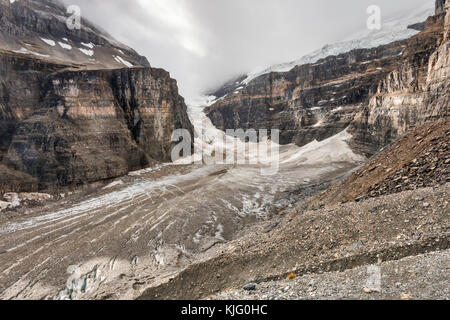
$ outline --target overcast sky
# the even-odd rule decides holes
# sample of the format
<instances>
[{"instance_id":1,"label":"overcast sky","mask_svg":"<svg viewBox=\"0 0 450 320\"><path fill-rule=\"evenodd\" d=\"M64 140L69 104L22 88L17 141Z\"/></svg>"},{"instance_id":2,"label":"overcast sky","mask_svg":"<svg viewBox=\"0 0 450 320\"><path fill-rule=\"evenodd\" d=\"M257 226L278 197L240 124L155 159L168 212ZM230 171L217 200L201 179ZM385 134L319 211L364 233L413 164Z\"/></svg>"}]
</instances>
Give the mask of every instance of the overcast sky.
<instances>
[{"instance_id":1,"label":"overcast sky","mask_svg":"<svg viewBox=\"0 0 450 320\"><path fill-rule=\"evenodd\" d=\"M161 67L169 71L178 81L182 94L188 97L218 86L234 76L248 72L263 66L294 60L329 43L338 41L359 30L366 28L367 7L374 4L380 6L383 20L435 0L258 0L63 0L68 4L76 4L81 7L83 17L102 27L118 40L133 48L147 57L153 67Z\"/></svg>"}]
</instances>

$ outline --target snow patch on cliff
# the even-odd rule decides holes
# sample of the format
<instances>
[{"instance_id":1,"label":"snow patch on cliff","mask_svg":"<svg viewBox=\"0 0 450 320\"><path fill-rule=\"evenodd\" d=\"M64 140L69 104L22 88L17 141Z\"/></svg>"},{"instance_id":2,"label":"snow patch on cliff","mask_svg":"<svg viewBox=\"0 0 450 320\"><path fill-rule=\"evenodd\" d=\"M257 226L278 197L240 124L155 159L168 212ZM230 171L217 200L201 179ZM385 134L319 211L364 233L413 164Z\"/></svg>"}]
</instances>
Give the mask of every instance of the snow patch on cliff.
<instances>
[{"instance_id":1,"label":"snow patch on cliff","mask_svg":"<svg viewBox=\"0 0 450 320\"><path fill-rule=\"evenodd\" d=\"M58 42L58 43L63 49L67 50L71 50L72 48L72 46L68 44L62 42Z\"/></svg>"},{"instance_id":2,"label":"snow patch on cliff","mask_svg":"<svg viewBox=\"0 0 450 320\"><path fill-rule=\"evenodd\" d=\"M20 50L17 50L13 52L19 53L33 55L40 57L48 58L51 56L43 54L32 51L22 47Z\"/></svg>"},{"instance_id":3,"label":"snow patch on cliff","mask_svg":"<svg viewBox=\"0 0 450 320\"><path fill-rule=\"evenodd\" d=\"M81 48L78 48L82 53L88 56L92 56L94 55L94 51L93 50L89 50Z\"/></svg>"},{"instance_id":4,"label":"snow patch on cliff","mask_svg":"<svg viewBox=\"0 0 450 320\"><path fill-rule=\"evenodd\" d=\"M48 45L54 47L56 45L55 41L54 41L50 39L41 38L41 40L47 44Z\"/></svg>"},{"instance_id":5,"label":"snow patch on cliff","mask_svg":"<svg viewBox=\"0 0 450 320\"><path fill-rule=\"evenodd\" d=\"M123 59L122 57L113 55L113 57L117 62L122 64L129 68L132 68L133 66L134 65L129 62Z\"/></svg>"}]
</instances>

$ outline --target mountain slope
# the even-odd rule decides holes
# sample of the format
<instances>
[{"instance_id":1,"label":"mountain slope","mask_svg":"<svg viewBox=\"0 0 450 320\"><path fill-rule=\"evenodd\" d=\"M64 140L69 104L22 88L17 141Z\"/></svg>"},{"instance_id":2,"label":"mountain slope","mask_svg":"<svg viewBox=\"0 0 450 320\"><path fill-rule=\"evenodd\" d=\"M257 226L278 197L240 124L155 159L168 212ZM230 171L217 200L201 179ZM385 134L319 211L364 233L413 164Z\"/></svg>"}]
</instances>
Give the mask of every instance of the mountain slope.
<instances>
[{"instance_id":1,"label":"mountain slope","mask_svg":"<svg viewBox=\"0 0 450 320\"><path fill-rule=\"evenodd\" d=\"M437 0L437 14L427 20L427 24L425 30L408 40L406 49L403 55L401 65L381 80L374 93L356 116L352 123L350 131L354 134L353 146L363 152L371 154L405 134L412 128L425 122L443 118L450 116L450 104L449 100L450 84L450 25L449 2L446 3L446 10L440 11Z\"/></svg>"},{"instance_id":2,"label":"mountain slope","mask_svg":"<svg viewBox=\"0 0 450 320\"><path fill-rule=\"evenodd\" d=\"M140 56L132 49L116 41L109 35L85 19L81 19L81 28L70 30L66 23L71 15L58 0L34 0L20 1L0 0L0 45L0 49L8 50L54 61L69 62L82 65L86 68L94 69L107 68L119 68L135 66L149 67L150 65L145 57Z\"/></svg>"}]
</instances>

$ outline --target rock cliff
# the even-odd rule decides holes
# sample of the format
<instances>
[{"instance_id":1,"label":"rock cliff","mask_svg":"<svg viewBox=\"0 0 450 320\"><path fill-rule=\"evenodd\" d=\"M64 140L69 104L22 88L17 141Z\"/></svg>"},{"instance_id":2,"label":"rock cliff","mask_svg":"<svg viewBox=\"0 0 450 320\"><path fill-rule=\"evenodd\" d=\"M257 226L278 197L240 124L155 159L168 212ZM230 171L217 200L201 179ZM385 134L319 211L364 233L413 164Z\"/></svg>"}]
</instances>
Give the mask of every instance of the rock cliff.
<instances>
[{"instance_id":1,"label":"rock cliff","mask_svg":"<svg viewBox=\"0 0 450 320\"><path fill-rule=\"evenodd\" d=\"M193 128L187 115L184 99L178 94L177 84L166 71L149 67L145 59L134 52L103 40L102 44L93 46L97 63L88 65L74 56L67 59L62 55L55 59L42 53L19 52L6 47L0 49L0 191L16 191L57 190L62 187L73 187L92 182L114 178L126 174L131 170L143 168L156 161L170 161L170 154L174 144L170 141L173 129L184 128L193 133ZM40 42L40 34L48 30L47 38L63 32L60 21L52 15L55 10L62 8L54 1L33 1L10 4L2 0L0 4L0 20L2 24L2 37L5 38L3 26L13 20L3 19L14 11L27 17L23 25L13 23L5 35L20 43L22 35ZM89 32L83 30L73 36L70 30L63 37L70 40L79 35L79 41L93 41L97 44L107 37L94 28ZM121 50L128 61L133 61L135 66L127 68L122 64L116 65L108 60L103 60L105 50ZM31 22L35 14L47 18L35 25ZM37 5L46 7L38 9Z\"/></svg>"}]
</instances>

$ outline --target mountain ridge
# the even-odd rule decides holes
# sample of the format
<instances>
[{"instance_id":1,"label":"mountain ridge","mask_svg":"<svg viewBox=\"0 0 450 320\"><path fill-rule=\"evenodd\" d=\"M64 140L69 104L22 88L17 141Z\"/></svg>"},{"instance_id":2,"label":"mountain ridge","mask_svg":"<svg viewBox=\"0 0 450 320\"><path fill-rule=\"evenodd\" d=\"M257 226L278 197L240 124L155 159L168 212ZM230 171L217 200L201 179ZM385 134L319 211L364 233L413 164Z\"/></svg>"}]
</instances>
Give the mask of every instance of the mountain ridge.
<instances>
[{"instance_id":1,"label":"mountain ridge","mask_svg":"<svg viewBox=\"0 0 450 320\"><path fill-rule=\"evenodd\" d=\"M16 1L12 3L8 0L0 0L0 26L3 31L0 36L0 49L31 55L45 59L81 64L85 68L95 69L108 68L120 68L134 66L151 67L146 58L140 55L132 49L118 42L105 32L82 17L80 17L80 28L68 29L67 22L71 15L62 2L55 0L38 1L40 0Z\"/></svg>"}]
</instances>

